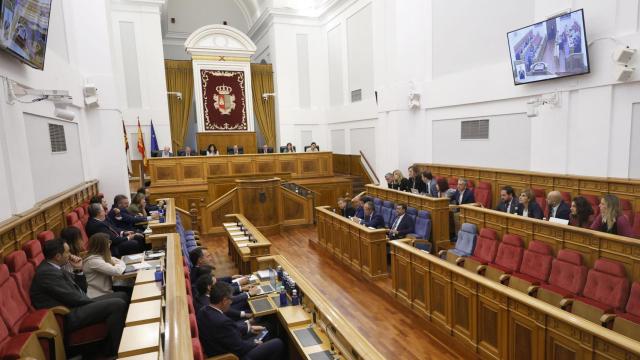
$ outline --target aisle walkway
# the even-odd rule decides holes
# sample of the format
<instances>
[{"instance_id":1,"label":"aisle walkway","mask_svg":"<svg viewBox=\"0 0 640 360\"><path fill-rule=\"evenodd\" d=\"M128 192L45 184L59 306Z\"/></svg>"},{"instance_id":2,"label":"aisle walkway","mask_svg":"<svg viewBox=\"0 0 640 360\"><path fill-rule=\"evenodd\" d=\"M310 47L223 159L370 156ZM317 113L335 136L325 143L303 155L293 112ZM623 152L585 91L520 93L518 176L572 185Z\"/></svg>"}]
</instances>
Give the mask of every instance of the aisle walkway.
<instances>
[{"instance_id":1,"label":"aisle walkway","mask_svg":"<svg viewBox=\"0 0 640 360\"><path fill-rule=\"evenodd\" d=\"M272 253L283 255L329 300L356 329L362 333L379 352L389 359L455 359L460 357L430 335L424 320L419 318L384 292L380 287L391 287L390 279L377 286L356 277L321 250L309 245L309 239L317 239L316 227L305 227L285 231L280 236L269 236L272 246ZM226 238L222 237L212 237L203 240L205 246L209 248L217 261L216 266L218 275L225 275L236 271L227 254Z\"/></svg>"}]
</instances>

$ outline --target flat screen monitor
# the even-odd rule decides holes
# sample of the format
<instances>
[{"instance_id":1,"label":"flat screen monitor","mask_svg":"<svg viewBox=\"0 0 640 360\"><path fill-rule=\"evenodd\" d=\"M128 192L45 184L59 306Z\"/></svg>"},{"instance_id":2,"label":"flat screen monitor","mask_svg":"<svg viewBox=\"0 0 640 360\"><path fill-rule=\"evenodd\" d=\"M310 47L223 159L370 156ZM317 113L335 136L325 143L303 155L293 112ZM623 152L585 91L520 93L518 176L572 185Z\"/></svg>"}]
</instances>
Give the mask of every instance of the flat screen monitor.
<instances>
[{"instance_id":1,"label":"flat screen monitor","mask_svg":"<svg viewBox=\"0 0 640 360\"><path fill-rule=\"evenodd\" d=\"M509 32L507 35L515 86L522 84L589 73L590 70L583 10L572 11L520 29Z\"/></svg>"},{"instance_id":2,"label":"flat screen monitor","mask_svg":"<svg viewBox=\"0 0 640 360\"><path fill-rule=\"evenodd\" d=\"M0 17L2 24L0 31L0 47L12 54L25 63L34 68L42 70L44 66L51 6L51 0L0 0Z\"/></svg>"}]
</instances>

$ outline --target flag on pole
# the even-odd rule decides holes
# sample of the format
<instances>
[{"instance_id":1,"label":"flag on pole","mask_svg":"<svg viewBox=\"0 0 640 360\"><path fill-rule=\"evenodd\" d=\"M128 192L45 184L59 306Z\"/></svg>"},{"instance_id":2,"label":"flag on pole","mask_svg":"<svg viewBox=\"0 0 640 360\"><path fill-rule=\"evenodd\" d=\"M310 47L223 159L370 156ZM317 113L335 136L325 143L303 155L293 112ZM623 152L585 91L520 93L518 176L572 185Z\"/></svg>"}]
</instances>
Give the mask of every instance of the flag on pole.
<instances>
[{"instance_id":1,"label":"flag on pole","mask_svg":"<svg viewBox=\"0 0 640 360\"><path fill-rule=\"evenodd\" d=\"M125 148L125 152L127 159L127 170L129 175L131 176L132 173L130 169L129 149L128 137L127 134L125 124L123 119L122 121L123 129Z\"/></svg>"},{"instance_id":2,"label":"flag on pole","mask_svg":"<svg viewBox=\"0 0 640 360\"><path fill-rule=\"evenodd\" d=\"M151 119L151 150L152 154L159 151L159 147L158 144L154 127L153 122Z\"/></svg>"},{"instance_id":3,"label":"flag on pole","mask_svg":"<svg viewBox=\"0 0 640 360\"><path fill-rule=\"evenodd\" d=\"M140 125L139 118L138 119L138 128L137 147L138 151L142 157L144 166L147 166L147 160L145 147L142 130Z\"/></svg>"}]
</instances>

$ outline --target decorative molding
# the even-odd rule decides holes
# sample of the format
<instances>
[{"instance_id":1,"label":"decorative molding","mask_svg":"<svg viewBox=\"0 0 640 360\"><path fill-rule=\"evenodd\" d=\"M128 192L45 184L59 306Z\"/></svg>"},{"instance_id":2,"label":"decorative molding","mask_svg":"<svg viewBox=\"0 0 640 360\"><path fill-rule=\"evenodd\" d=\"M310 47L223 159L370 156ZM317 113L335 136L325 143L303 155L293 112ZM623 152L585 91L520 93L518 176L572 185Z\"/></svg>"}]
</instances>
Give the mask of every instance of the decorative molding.
<instances>
[{"instance_id":1,"label":"decorative molding","mask_svg":"<svg viewBox=\"0 0 640 360\"><path fill-rule=\"evenodd\" d=\"M192 58L193 61L203 60L210 61L223 61L232 62L250 62L250 58L246 57L235 57L223 56L203 55L193 55Z\"/></svg>"},{"instance_id":2,"label":"decorative molding","mask_svg":"<svg viewBox=\"0 0 640 360\"><path fill-rule=\"evenodd\" d=\"M255 53L256 47L252 40L245 34L239 30L230 26L215 24L201 27L191 34L184 43L187 52L192 55L209 55L250 57Z\"/></svg>"},{"instance_id":3,"label":"decorative molding","mask_svg":"<svg viewBox=\"0 0 640 360\"><path fill-rule=\"evenodd\" d=\"M151 13L160 15L165 4L165 0L111 0L111 11L123 12L142 13Z\"/></svg>"}]
</instances>

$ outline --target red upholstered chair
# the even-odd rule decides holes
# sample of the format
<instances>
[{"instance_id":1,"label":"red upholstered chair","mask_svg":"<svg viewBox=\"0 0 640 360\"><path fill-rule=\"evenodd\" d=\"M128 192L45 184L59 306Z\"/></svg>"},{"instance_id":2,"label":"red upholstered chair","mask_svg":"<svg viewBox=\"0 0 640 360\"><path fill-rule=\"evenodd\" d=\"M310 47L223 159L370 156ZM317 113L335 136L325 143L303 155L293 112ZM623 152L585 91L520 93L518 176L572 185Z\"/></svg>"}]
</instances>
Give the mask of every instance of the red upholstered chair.
<instances>
[{"instance_id":1,"label":"red upholstered chair","mask_svg":"<svg viewBox=\"0 0 640 360\"><path fill-rule=\"evenodd\" d=\"M468 189L472 190L474 189L475 183L471 180L468 179L467 182L467 187Z\"/></svg>"},{"instance_id":2,"label":"red upholstered chair","mask_svg":"<svg viewBox=\"0 0 640 360\"><path fill-rule=\"evenodd\" d=\"M87 251L88 247L88 237L85 231L84 226L80 220L79 221L78 215L76 212L72 212L66 215L67 226L71 227L75 227L80 231L82 238L83 246L83 250Z\"/></svg>"},{"instance_id":3,"label":"red upholstered chair","mask_svg":"<svg viewBox=\"0 0 640 360\"><path fill-rule=\"evenodd\" d=\"M448 180L449 188L455 189L457 187L458 179L457 177L449 177Z\"/></svg>"},{"instance_id":4,"label":"red upholstered chair","mask_svg":"<svg viewBox=\"0 0 640 360\"><path fill-rule=\"evenodd\" d=\"M27 254L23 251L14 251L5 257L5 262L9 270L11 275L14 279L23 295L28 306L32 307L30 299L30 290L31 284L35 275L36 268L33 263L27 260ZM34 240L33 241L39 246L38 242Z\"/></svg>"},{"instance_id":5,"label":"red upholstered chair","mask_svg":"<svg viewBox=\"0 0 640 360\"><path fill-rule=\"evenodd\" d=\"M83 226L85 226L88 220L88 214L83 207L77 207L74 211L77 215L79 219Z\"/></svg>"},{"instance_id":6,"label":"red upholstered chair","mask_svg":"<svg viewBox=\"0 0 640 360\"><path fill-rule=\"evenodd\" d=\"M491 184L487 182L479 182L477 187L474 190L475 201L481 204L485 208L492 208L492 191Z\"/></svg>"},{"instance_id":7,"label":"red upholstered chair","mask_svg":"<svg viewBox=\"0 0 640 360\"><path fill-rule=\"evenodd\" d=\"M476 245L472 256L464 258L463 266L468 270L477 273L483 270L482 265L486 265L494 260L498 249L498 236L495 230L486 228L481 229L476 241Z\"/></svg>"},{"instance_id":8,"label":"red upholstered chair","mask_svg":"<svg viewBox=\"0 0 640 360\"><path fill-rule=\"evenodd\" d=\"M580 196L584 197L589 203L591 206L593 210L594 217L598 215L600 212L599 206L600 202L600 198L598 196L594 195L586 194L588 195L581 194Z\"/></svg>"},{"instance_id":9,"label":"red upholstered chair","mask_svg":"<svg viewBox=\"0 0 640 360\"><path fill-rule=\"evenodd\" d=\"M634 214L634 223L632 228L634 237L640 239L640 212Z\"/></svg>"},{"instance_id":10,"label":"red upholstered chair","mask_svg":"<svg viewBox=\"0 0 640 360\"><path fill-rule=\"evenodd\" d=\"M0 321L0 359L43 359L47 357L46 353L43 349L35 333L31 332L28 332L12 335L3 321Z\"/></svg>"},{"instance_id":11,"label":"red upholstered chair","mask_svg":"<svg viewBox=\"0 0 640 360\"><path fill-rule=\"evenodd\" d=\"M640 342L640 283L634 282L631 287L629 298L624 313L618 313L616 318L614 320L612 329L615 331Z\"/></svg>"},{"instance_id":12,"label":"red upholstered chair","mask_svg":"<svg viewBox=\"0 0 640 360\"><path fill-rule=\"evenodd\" d=\"M547 211L548 213L547 204L545 190L543 189L538 189L532 188L535 198L536 201L540 207L544 214L545 218L549 217L547 216Z\"/></svg>"},{"instance_id":13,"label":"red upholstered chair","mask_svg":"<svg viewBox=\"0 0 640 360\"><path fill-rule=\"evenodd\" d=\"M629 295L629 281L626 276L626 271L621 263L602 258L596 260L593 269L589 270L585 286L581 296L575 298L571 307L571 312L596 323L609 324L613 317L602 317L606 314L612 314L618 311L624 311L625 306Z\"/></svg>"},{"instance_id":14,"label":"red upholstered chair","mask_svg":"<svg viewBox=\"0 0 640 360\"><path fill-rule=\"evenodd\" d=\"M192 340L193 360L205 360L205 355L204 355L203 351L202 346L198 338L193 338L192 336L191 342ZM238 357L231 353L226 353L228 354L219 355L207 358L206 360L238 360Z\"/></svg>"},{"instance_id":15,"label":"red upholstered chair","mask_svg":"<svg viewBox=\"0 0 640 360\"><path fill-rule=\"evenodd\" d=\"M630 200L621 198L620 200L619 198L620 204L620 206L623 213L627 218L629 221L630 225L634 225L634 220L632 205Z\"/></svg>"},{"instance_id":16,"label":"red upholstered chair","mask_svg":"<svg viewBox=\"0 0 640 360\"><path fill-rule=\"evenodd\" d=\"M572 198L571 193L564 191L562 191L561 194L563 201L569 205L570 207L572 200Z\"/></svg>"},{"instance_id":17,"label":"red upholstered chair","mask_svg":"<svg viewBox=\"0 0 640 360\"><path fill-rule=\"evenodd\" d=\"M521 266L519 271L512 273L509 282L509 286L522 292L530 294L537 290L538 285L547 282L550 274L553 257L552 250L550 246L540 241L535 240L530 242L529 246L524 252Z\"/></svg>"},{"instance_id":18,"label":"red upholstered chair","mask_svg":"<svg viewBox=\"0 0 640 360\"><path fill-rule=\"evenodd\" d=\"M189 293L187 297L187 303L189 314L195 315L196 314L194 305L193 304L192 296Z\"/></svg>"},{"instance_id":19,"label":"red upholstered chair","mask_svg":"<svg viewBox=\"0 0 640 360\"><path fill-rule=\"evenodd\" d=\"M43 348L47 360L53 356L57 359L61 359L65 357L64 345L62 333L51 310L45 309L35 310L26 300L25 295L16 282L14 278L10 276L8 267L5 263L0 266L0 295L0 316L6 325L11 334L17 334L25 332L35 332ZM22 251L17 251L11 254L18 253L22 253L21 259L26 263L26 257ZM15 258L8 261L14 262Z\"/></svg>"},{"instance_id":20,"label":"red upholstered chair","mask_svg":"<svg viewBox=\"0 0 640 360\"><path fill-rule=\"evenodd\" d=\"M37 240L31 240L23 245L22 249L25 253L28 260L30 262L36 267L40 265L40 263L45 259L42 252L42 248L41 243Z\"/></svg>"},{"instance_id":21,"label":"red upholstered chair","mask_svg":"<svg viewBox=\"0 0 640 360\"><path fill-rule=\"evenodd\" d=\"M43 246L46 241L52 240L55 238L55 234L50 230L46 230L39 233L37 236L38 241L40 241L42 247Z\"/></svg>"},{"instance_id":22,"label":"red upholstered chair","mask_svg":"<svg viewBox=\"0 0 640 360\"><path fill-rule=\"evenodd\" d=\"M485 276L497 282L506 283L509 281L509 275L519 270L521 265L524 251L523 241L520 236L509 234L505 234L502 240L498 246L497 254L493 262L489 263L487 267L486 266Z\"/></svg>"},{"instance_id":23,"label":"red upholstered chair","mask_svg":"<svg viewBox=\"0 0 640 360\"><path fill-rule=\"evenodd\" d=\"M583 264L581 253L571 250L563 249L558 252L557 258L552 261L551 270L548 283L541 285L537 292L537 298L555 306L561 307L565 307L567 304L566 298L571 298L581 293L584 287L587 275L587 268Z\"/></svg>"},{"instance_id":24,"label":"red upholstered chair","mask_svg":"<svg viewBox=\"0 0 640 360\"><path fill-rule=\"evenodd\" d=\"M198 326L197 325L196 318L195 314L191 313L189 315L189 319L191 335L192 338L199 338Z\"/></svg>"}]
</instances>

